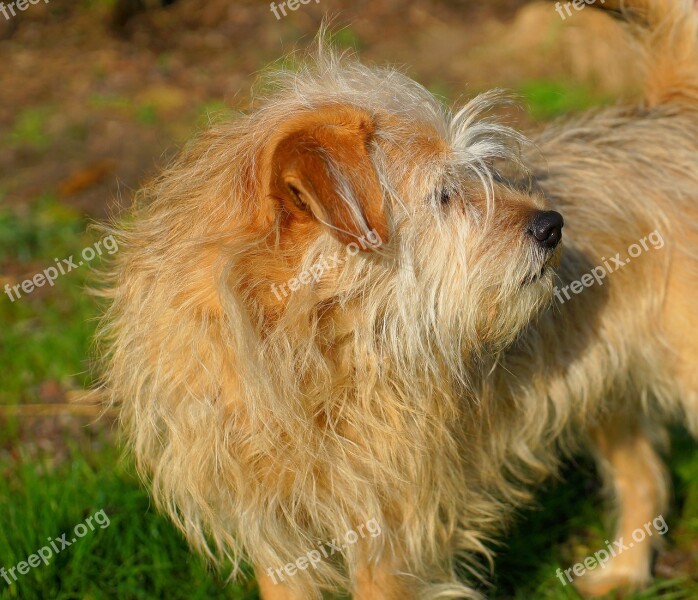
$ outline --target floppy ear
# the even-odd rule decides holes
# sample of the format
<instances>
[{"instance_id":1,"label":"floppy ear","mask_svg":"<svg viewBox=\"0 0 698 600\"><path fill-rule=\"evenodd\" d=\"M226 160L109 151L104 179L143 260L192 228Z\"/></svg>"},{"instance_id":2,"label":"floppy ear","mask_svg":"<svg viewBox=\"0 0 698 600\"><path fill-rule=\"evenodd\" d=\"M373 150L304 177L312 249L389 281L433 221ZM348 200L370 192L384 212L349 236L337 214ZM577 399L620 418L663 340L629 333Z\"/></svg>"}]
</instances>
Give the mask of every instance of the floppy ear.
<instances>
[{"instance_id":1,"label":"floppy ear","mask_svg":"<svg viewBox=\"0 0 698 600\"><path fill-rule=\"evenodd\" d=\"M388 226L381 188L375 168L369 156L369 145L375 129L370 115L353 107L332 106L296 117L279 135L271 155L270 194L284 205L291 215L301 218L313 218L326 225L337 239L346 244L350 243L374 231L383 243L388 241Z\"/></svg>"}]
</instances>

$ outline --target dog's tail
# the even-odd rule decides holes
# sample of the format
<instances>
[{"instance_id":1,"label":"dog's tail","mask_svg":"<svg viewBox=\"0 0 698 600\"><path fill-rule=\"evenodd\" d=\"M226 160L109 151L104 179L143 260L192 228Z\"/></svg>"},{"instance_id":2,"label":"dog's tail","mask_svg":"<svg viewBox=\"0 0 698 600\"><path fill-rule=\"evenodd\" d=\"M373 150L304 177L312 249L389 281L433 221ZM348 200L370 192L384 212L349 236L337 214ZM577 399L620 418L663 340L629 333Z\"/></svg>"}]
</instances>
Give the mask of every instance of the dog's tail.
<instances>
[{"instance_id":1,"label":"dog's tail","mask_svg":"<svg viewBox=\"0 0 698 600\"><path fill-rule=\"evenodd\" d=\"M652 106L675 102L698 106L698 0L597 0L592 6L610 12L628 23L641 45L641 51L645 69L644 95L647 103Z\"/></svg>"}]
</instances>

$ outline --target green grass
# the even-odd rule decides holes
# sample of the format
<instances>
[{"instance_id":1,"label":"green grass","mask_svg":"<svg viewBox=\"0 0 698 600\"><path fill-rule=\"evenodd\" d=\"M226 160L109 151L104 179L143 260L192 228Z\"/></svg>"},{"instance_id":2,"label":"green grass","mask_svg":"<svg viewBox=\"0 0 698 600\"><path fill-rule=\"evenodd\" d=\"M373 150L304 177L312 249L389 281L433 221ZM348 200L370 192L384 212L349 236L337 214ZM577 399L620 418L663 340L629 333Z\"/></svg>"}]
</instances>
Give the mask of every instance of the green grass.
<instances>
[{"instance_id":1,"label":"green grass","mask_svg":"<svg viewBox=\"0 0 698 600\"><path fill-rule=\"evenodd\" d=\"M139 106L136 110L136 119L141 123L145 125L152 125L156 123L158 119L157 108L151 104L146 104Z\"/></svg>"},{"instance_id":2,"label":"green grass","mask_svg":"<svg viewBox=\"0 0 698 600\"><path fill-rule=\"evenodd\" d=\"M0 388L0 403L12 404L36 401L38 387L47 380L56 380L68 387L84 387L88 382L85 360L94 328L94 302L84 294L83 288L90 269L99 265L99 259L57 278L53 287L46 284L30 293L21 292L21 297L11 302L4 290L0 299L0 323L13 324L1 331L0 363L6 367L3 376L3 384ZM55 264L55 260L75 256L98 239L95 235L85 233L86 223L78 214L60 204L52 196L43 196L22 212L0 207L0 264L9 265L3 271L16 273L7 284L11 287Z\"/></svg>"},{"instance_id":3,"label":"green grass","mask_svg":"<svg viewBox=\"0 0 698 600\"><path fill-rule=\"evenodd\" d=\"M13 501L0 503L0 522L7 525L0 530L0 563L6 570L22 561L65 533L67 542L74 538L73 528L102 509L110 521L100 520L104 527L93 522L95 529L51 557L48 565L41 564L18 578L10 587L0 579L0 599L18 598L32 600L59 599L141 599L162 598L187 600L224 599L251 600L257 597L254 584L249 582L225 587L225 576L213 573L202 559L191 554L180 534L162 517L156 514L133 471L119 461L115 449L87 456L74 450L69 460L55 468L43 460L1 461L0 467L5 475L0 480L0 496Z\"/></svg>"},{"instance_id":4,"label":"green grass","mask_svg":"<svg viewBox=\"0 0 698 600\"><path fill-rule=\"evenodd\" d=\"M230 120L234 117L234 112L223 100L211 100L200 105L197 110L197 117L196 121L199 129L203 129L208 128L216 124Z\"/></svg>"},{"instance_id":5,"label":"green grass","mask_svg":"<svg viewBox=\"0 0 698 600\"><path fill-rule=\"evenodd\" d=\"M332 46L341 49L351 49L357 51L362 49L364 45L358 33L351 27L348 25L329 33L329 41Z\"/></svg>"},{"instance_id":6,"label":"green grass","mask_svg":"<svg viewBox=\"0 0 698 600\"><path fill-rule=\"evenodd\" d=\"M116 94L93 94L89 99L90 107L114 115L114 114L133 119L138 123L142 125L154 125L159 122L158 106L151 102L136 102L131 98Z\"/></svg>"},{"instance_id":7,"label":"green grass","mask_svg":"<svg viewBox=\"0 0 698 600\"><path fill-rule=\"evenodd\" d=\"M48 120L52 112L51 107L41 106L26 108L18 113L5 139L6 143L13 146L27 147L38 150L42 150L47 148L51 144L52 140L48 132Z\"/></svg>"},{"instance_id":8,"label":"green grass","mask_svg":"<svg viewBox=\"0 0 698 600\"><path fill-rule=\"evenodd\" d=\"M167 520L155 513L129 462L122 462L109 436L99 428L87 428L84 438L58 440L67 449L59 457L37 450L36 440L27 437L24 423L0 415L0 563L6 570L44 546L48 537L56 538L102 508L112 521L107 528L94 530L57 555L47 566L39 565L10 586L0 579L0 599L141 599L158 598L251 600L257 597L254 583L225 585L225 573L216 573L189 551L179 532ZM94 302L82 289L99 260L58 278L55 287L38 290L14 302L0 294L0 363L2 367L1 404L25 404L39 402L42 383L53 379L64 389L79 389L90 384L86 362L98 312ZM578 598L571 586L563 587L554 573L602 547L607 535L600 522L601 507L591 466L582 463L569 466L564 483L552 483L540 493L539 507L524 512L500 549L491 597L501 600L561 600ZM46 195L21 210L0 205L0 275L22 279L53 264L53 259L76 255L97 240L97 233L88 233L85 218ZM698 457L693 440L679 430L673 434L675 448L670 462L675 494L667 538L671 549L690 556L698 536ZM648 592L631 597L637 600L698 598L698 576L691 581L658 581Z\"/></svg>"},{"instance_id":9,"label":"green grass","mask_svg":"<svg viewBox=\"0 0 698 600\"><path fill-rule=\"evenodd\" d=\"M540 80L526 83L520 86L516 91L534 119L539 120L548 120L569 113L580 112L592 106L610 104L614 99L601 95L590 87L583 85Z\"/></svg>"}]
</instances>

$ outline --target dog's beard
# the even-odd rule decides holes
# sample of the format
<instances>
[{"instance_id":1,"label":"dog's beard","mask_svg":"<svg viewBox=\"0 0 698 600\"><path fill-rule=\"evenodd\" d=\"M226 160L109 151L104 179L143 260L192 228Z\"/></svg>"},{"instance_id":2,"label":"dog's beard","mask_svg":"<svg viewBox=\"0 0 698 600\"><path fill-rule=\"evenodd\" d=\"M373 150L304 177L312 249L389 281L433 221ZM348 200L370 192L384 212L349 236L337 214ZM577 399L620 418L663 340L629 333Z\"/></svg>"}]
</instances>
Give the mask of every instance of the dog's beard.
<instances>
[{"instance_id":1,"label":"dog's beard","mask_svg":"<svg viewBox=\"0 0 698 600\"><path fill-rule=\"evenodd\" d=\"M526 236L514 231L506 233L494 241L485 233L473 237L456 230L454 237L445 237L432 241L429 252L414 258L418 271L417 286L422 286L422 298L430 299L431 308L435 317L434 327L444 332L442 336L460 336L463 344L477 352L481 348L485 351L502 348L513 342L521 331L552 299L556 267L559 262L560 248L552 252L537 247ZM449 330L449 325L458 325L458 331Z\"/></svg>"},{"instance_id":2,"label":"dog's beard","mask_svg":"<svg viewBox=\"0 0 698 600\"><path fill-rule=\"evenodd\" d=\"M506 275L502 283L501 291L497 298L496 303L498 307L497 316L490 328L493 334L493 343L502 348L512 343L523 329L543 310L550 305L553 295L554 282L556 278L556 269L559 259L559 250L552 254L544 254L537 251L529 252L520 269L516 269Z\"/></svg>"},{"instance_id":3,"label":"dog's beard","mask_svg":"<svg viewBox=\"0 0 698 600\"><path fill-rule=\"evenodd\" d=\"M443 360L498 351L513 343L519 334L552 299L556 259L541 252L526 251L524 242L514 251L509 251L498 256L484 255L477 261L467 261L467 252L448 252L449 240L445 239L431 245L430 253L402 254L399 266L387 267L379 261L372 263L372 275L386 267L386 278L368 276L363 282L356 274L343 273L344 278L354 286L360 282L362 290L371 290L370 299L362 293L363 306L384 307L373 312L375 328L389 330L403 353L426 344L442 355ZM398 344L396 340L402 336L408 341Z\"/></svg>"}]
</instances>

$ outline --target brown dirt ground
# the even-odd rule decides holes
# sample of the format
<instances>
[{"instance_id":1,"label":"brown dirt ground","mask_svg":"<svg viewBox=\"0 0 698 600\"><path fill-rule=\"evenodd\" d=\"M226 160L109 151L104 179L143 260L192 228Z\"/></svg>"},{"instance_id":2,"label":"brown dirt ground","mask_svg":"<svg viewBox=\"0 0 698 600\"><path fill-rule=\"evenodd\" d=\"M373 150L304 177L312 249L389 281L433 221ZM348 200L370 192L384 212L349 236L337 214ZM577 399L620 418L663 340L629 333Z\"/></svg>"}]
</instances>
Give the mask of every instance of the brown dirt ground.
<instances>
[{"instance_id":1,"label":"brown dirt ground","mask_svg":"<svg viewBox=\"0 0 698 600\"><path fill-rule=\"evenodd\" d=\"M110 9L97 2L52 1L33 5L0 30L0 54L4 62L0 75L0 196L13 203L23 203L41 193L56 193L67 203L93 216L102 217L109 206L126 203L132 191L173 155L181 144L206 122L206 113L225 107L245 107L257 71L295 49L307 47L324 19L330 18L334 29L346 28L337 37L356 46L365 62L396 64L430 88L457 100L491 85L509 87L540 77L583 81L615 94L627 91L635 79L632 56L619 39L617 25L588 9L563 24L550 2L533 3L522 0L412 0L322 0L308 4L277 21L266 2L213 0L181 0L168 8L151 10L132 19L125 31L115 32L110 25ZM38 121L38 139L25 140L20 132Z\"/></svg>"}]
</instances>

